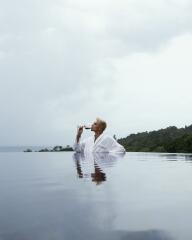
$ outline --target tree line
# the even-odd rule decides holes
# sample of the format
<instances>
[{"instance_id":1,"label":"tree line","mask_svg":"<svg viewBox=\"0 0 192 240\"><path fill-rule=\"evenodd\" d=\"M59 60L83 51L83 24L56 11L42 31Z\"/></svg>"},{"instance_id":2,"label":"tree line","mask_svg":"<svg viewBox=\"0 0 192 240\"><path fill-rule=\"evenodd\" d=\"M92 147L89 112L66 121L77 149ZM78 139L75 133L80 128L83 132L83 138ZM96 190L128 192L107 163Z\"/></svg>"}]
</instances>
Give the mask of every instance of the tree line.
<instances>
[{"instance_id":1,"label":"tree line","mask_svg":"<svg viewBox=\"0 0 192 240\"><path fill-rule=\"evenodd\" d=\"M188 126L183 127L185 128L178 128L174 126L167 127L167 128L149 132L143 132L135 134L131 134L128 136L124 138L119 139L118 142L124 146L126 150L126 151L135 152L161 152L180 153L178 152L185 153L192 153L192 125Z\"/></svg>"}]
</instances>

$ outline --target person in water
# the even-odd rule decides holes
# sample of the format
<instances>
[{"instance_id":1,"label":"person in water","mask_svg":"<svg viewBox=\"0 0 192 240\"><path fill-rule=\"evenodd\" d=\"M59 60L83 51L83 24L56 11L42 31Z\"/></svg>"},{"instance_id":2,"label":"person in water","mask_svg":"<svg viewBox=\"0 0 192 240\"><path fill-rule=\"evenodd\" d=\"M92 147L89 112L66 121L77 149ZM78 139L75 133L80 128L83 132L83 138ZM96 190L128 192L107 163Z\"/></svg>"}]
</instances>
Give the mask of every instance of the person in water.
<instances>
[{"instance_id":1,"label":"person in water","mask_svg":"<svg viewBox=\"0 0 192 240\"><path fill-rule=\"evenodd\" d=\"M84 126L80 126L77 131L76 140L74 146L74 150L77 152L100 152L119 153L125 153L125 151L124 147L117 142L114 138L105 134L104 135L104 130L105 130L107 126L106 122L102 120L99 118L97 118L95 122L91 125L91 131L94 132L94 136L87 138L81 141L81 134L82 136Z\"/></svg>"}]
</instances>

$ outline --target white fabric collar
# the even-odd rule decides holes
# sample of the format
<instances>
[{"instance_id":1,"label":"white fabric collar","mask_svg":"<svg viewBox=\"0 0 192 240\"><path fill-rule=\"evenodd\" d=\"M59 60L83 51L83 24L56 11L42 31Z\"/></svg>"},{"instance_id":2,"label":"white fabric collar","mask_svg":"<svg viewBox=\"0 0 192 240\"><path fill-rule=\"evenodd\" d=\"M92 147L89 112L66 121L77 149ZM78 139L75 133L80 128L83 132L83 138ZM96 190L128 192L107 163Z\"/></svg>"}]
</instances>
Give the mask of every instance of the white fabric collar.
<instances>
[{"instance_id":1,"label":"white fabric collar","mask_svg":"<svg viewBox=\"0 0 192 240\"><path fill-rule=\"evenodd\" d=\"M104 133L102 133L96 140L94 143L94 145L95 147L104 135Z\"/></svg>"}]
</instances>

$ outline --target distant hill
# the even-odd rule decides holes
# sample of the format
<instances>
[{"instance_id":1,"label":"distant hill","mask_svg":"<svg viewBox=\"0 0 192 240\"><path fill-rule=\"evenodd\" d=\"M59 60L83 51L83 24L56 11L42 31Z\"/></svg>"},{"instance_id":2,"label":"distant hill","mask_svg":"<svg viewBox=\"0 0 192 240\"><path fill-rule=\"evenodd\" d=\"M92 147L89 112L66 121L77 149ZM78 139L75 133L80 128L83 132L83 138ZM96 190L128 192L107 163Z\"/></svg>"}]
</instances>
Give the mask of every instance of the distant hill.
<instances>
[{"instance_id":1,"label":"distant hill","mask_svg":"<svg viewBox=\"0 0 192 240\"><path fill-rule=\"evenodd\" d=\"M167 127L167 128L149 132L143 132L135 134L132 134L124 138L119 139L118 142L124 146L127 151L136 152L175 152L192 153L192 125L188 126L185 126L185 128L178 128L174 126Z\"/></svg>"}]
</instances>

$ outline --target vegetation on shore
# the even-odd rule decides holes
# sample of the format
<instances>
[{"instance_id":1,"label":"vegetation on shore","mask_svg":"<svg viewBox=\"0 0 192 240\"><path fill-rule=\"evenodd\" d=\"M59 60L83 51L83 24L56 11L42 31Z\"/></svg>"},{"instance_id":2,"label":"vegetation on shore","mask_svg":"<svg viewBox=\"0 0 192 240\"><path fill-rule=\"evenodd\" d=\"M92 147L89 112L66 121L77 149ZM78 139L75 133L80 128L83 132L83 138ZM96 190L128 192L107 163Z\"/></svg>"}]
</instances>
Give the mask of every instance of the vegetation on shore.
<instances>
[{"instance_id":1,"label":"vegetation on shore","mask_svg":"<svg viewBox=\"0 0 192 240\"><path fill-rule=\"evenodd\" d=\"M34 152L64 152L65 151L66 152L73 151L73 148L71 146L67 145L66 147L60 146L56 146L51 149L45 148L41 149L37 151ZM23 152L33 152L31 149L27 149Z\"/></svg>"},{"instance_id":2,"label":"vegetation on shore","mask_svg":"<svg viewBox=\"0 0 192 240\"><path fill-rule=\"evenodd\" d=\"M125 138L122 138L117 141L124 146L126 150L126 151L135 152L159 152L180 153L192 153L192 125L189 126L185 126L184 128L178 128L174 126L171 126L167 128L149 132L143 132L135 134L131 134Z\"/></svg>"}]
</instances>

